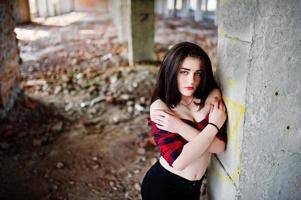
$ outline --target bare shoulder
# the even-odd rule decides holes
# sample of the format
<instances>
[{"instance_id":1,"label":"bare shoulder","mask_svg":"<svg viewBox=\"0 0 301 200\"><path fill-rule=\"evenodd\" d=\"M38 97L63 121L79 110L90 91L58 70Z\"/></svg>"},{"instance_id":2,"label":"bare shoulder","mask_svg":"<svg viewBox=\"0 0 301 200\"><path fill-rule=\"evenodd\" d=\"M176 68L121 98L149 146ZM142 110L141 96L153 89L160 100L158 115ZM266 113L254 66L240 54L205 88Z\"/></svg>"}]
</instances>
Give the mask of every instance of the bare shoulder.
<instances>
[{"instance_id":1,"label":"bare shoulder","mask_svg":"<svg viewBox=\"0 0 301 200\"><path fill-rule=\"evenodd\" d=\"M159 110L157 109L161 110L165 110L168 109L167 105L160 99L158 99L152 103L150 107L150 112L152 112L154 110Z\"/></svg>"},{"instance_id":2,"label":"bare shoulder","mask_svg":"<svg viewBox=\"0 0 301 200\"><path fill-rule=\"evenodd\" d=\"M216 88L212 90L209 94L205 102L208 103L210 103L214 101L215 100L222 100L222 98L221 91L217 88Z\"/></svg>"}]
</instances>

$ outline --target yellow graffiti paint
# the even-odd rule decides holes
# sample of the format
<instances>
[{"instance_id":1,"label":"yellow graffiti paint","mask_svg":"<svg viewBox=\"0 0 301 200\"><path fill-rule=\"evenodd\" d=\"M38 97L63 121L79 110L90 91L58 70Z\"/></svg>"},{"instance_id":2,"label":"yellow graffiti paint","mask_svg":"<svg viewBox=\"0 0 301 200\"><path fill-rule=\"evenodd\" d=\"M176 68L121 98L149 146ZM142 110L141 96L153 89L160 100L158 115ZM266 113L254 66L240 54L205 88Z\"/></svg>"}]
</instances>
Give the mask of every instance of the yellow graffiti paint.
<instances>
[{"instance_id":1,"label":"yellow graffiti paint","mask_svg":"<svg viewBox=\"0 0 301 200\"><path fill-rule=\"evenodd\" d=\"M217 164L215 161L213 164L214 168L214 174L218 177L223 181L228 181L232 182L232 180L235 181L239 177L240 171L240 165L241 153L239 147L239 138L238 129L240 124L241 124L245 111L245 107L241 104L224 96L223 98L227 107L228 115L228 126L227 133L228 145L233 145L234 152L237 163L236 167L231 172L227 171L229 175L229 176L226 174L221 172L221 170L217 168ZM223 164L226 170L229 169L228 167Z\"/></svg>"},{"instance_id":2,"label":"yellow graffiti paint","mask_svg":"<svg viewBox=\"0 0 301 200\"><path fill-rule=\"evenodd\" d=\"M226 37L224 36L226 36L226 32L225 31L223 25L220 25L218 31L220 36Z\"/></svg>"},{"instance_id":3,"label":"yellow graffiti paint","mask_svg":"<svg viewBox=\"0 0 301 200\"><path fill-rule=\"evenodd\" d=\"M226 80L226 85L229 87L234 87L236 85L236 81L234 79L228 78Z\"/></svg>"},{"instance_id":4,"label":"yellow graffiti paint","mask_svg":"<svg viewBox=\"0 0 301 200\"><path fill-rule=\"evenodd\" d=\"M233 47L234 46L237 44L237 38L235 37L230 37L230 43Z\"/></svg>"},{"instance_id":5,"label":"yellow graffiti paint","mask_svg":"<svg viewBox=\"0 0 301 200\"><path fill-rule=\"evenodd\" d=\"M227 182L231 182L231 183L236 180L237 180L240 174L240 165L237 165L230 175L231 177L231 178L226 174L223 172L221 172L223 171L217 168L218 164L215 160L217 159L215 159L211 162L213 162L214 170L213 170L215 175L222 181ZM225 165L224 167L227 169L227 168Z\"/></svg>"},{"instance_id":6,"label":"yellow graffiti paint","mask_svg":"<svg viewBox=\"0 0 301 200\"><path fill-rule=\"evenodd\" d=\"M219 36L225 37L226 38L230 40L230 44L231 46L235 46L237 43L238 37L233 36L227 33L225 30L223 25L220 25L219 29L218 30Z\"/></svg>"}]
</instances>

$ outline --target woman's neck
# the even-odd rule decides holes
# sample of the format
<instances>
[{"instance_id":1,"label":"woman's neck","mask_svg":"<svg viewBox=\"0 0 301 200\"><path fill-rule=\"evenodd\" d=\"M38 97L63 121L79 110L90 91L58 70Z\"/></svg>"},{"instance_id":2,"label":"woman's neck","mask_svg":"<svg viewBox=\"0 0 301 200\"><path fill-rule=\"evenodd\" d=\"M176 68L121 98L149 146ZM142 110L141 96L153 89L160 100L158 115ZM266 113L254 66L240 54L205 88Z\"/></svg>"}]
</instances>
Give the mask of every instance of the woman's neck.
<instances>
[{"instance_id":1,"label":"woman's neck","mask_svg":"<svg viewBox=\"0 0 301 200\"><path fill-rule=\"evenodd\" d=\"M189 106L192 102L194 98L193 96L182 96L181 99L180 103L184 105Z\"/></svg>"}]
</instances>

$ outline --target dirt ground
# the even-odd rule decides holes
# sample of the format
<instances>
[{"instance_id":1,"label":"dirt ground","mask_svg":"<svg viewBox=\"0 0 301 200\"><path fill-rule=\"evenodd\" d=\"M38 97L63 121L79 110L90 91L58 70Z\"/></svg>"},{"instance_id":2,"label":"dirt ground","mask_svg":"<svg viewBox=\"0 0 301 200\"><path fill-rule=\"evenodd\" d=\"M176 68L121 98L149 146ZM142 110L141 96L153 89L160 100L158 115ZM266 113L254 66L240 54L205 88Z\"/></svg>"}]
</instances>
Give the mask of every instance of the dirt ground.
<instances>
[{"instance_id":1,"label":"dirt ground","mask_svg":"<svg viewBox=\"0 0 301 200\"><path fill-rule=\"evenodd\" d=\"M54 199L90 200L97 199L105 200L140 199L140 187L143 176L150 166L155 162L159 155L158 149L154 145L147 123L151 93L155 83L158 66L169 46L177 42L186 40L196 42L204 48L212 59L214 67L216 66L216 56L217 32L216 28L205 24L197 24L189 20L162 19L156 18L155 49L154 61L132 67L128 66L127 57L127 44L119 42L116 35L117 31L107 13L74 13L52 18L29 25L17 26L16 31L19 42L20 51L23 62L20 71L21 79L19 97L13 109L0 124L0 199L37 199L41 200Z\"/></svg>"}]
</instances>

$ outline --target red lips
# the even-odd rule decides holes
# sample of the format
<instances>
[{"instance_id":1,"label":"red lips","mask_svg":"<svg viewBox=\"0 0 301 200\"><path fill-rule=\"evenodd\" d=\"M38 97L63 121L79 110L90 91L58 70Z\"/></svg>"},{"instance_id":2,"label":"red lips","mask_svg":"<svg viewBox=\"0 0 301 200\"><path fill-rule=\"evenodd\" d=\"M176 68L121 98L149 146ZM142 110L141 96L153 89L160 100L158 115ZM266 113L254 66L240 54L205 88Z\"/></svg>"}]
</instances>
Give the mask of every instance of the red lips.
<instances>
[{"instance_id":1,"label":"red lips","mask_svg":"<svg viewBox=\"0 0 301 200\"><path fill-rule=\"evenodd\" d=\"M190 87L184 87L188 90L193 90L195 88L192 86L188 86Z\"/></svg>"}]
</instances>

